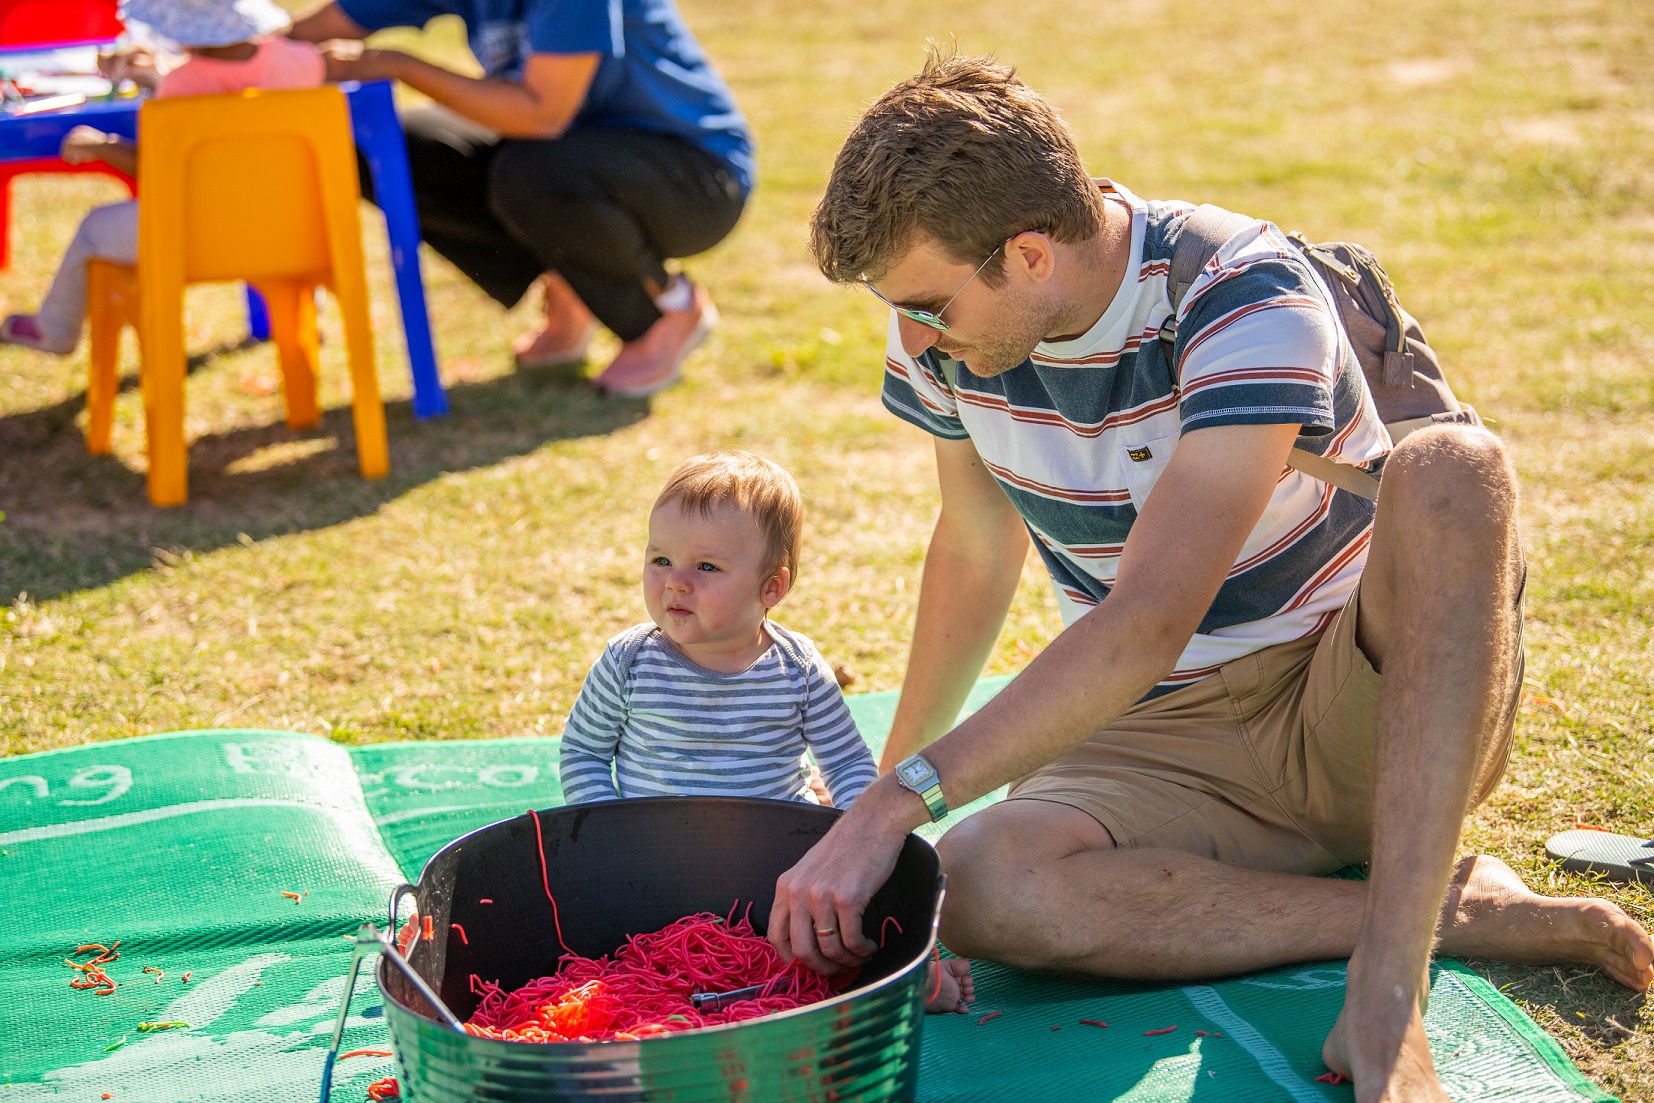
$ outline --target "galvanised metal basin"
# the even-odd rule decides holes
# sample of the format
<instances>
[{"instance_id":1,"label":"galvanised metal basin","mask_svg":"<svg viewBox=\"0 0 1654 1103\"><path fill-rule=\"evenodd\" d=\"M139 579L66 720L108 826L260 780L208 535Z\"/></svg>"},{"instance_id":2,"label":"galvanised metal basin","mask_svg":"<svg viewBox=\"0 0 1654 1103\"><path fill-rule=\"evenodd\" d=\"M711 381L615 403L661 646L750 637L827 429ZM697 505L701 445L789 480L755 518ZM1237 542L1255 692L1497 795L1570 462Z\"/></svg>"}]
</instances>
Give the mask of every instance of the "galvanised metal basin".
<instances>
[{"instance_id":1,"label":"galvanised metal basin","mask_svg":"<svg viewBox=\"0 0 1654 1103\"><path fill-rule=\"evenodd\" d=\"M927 969L945 884L934 849L910 835L889 881L873 896L862 929L875 942L885 928L885 943L851 989L827 1001L761 1019L631 1042L531 1044L460 1035L444 1024L410 982L384 960L377 967L403 1096L419 1103L471 1101L669 1101L673 1103L910 1100L915 1096ZM613 953L630 934L647 933L697 911L726 914L737 900L763 932L777 879L825 833L840 813L796 802L698 797L612 801L539 812L548 881L568 946L586 957ZM471 973L511 990L555 970L560 952L542 877L534 820L526 814L471 833L448 845L427 863L416 888L418 912L432 917L434 939L416 944L410 962L460 1020L468 1019L480 999L469 991Z\"/></svg>"}]
</instances>

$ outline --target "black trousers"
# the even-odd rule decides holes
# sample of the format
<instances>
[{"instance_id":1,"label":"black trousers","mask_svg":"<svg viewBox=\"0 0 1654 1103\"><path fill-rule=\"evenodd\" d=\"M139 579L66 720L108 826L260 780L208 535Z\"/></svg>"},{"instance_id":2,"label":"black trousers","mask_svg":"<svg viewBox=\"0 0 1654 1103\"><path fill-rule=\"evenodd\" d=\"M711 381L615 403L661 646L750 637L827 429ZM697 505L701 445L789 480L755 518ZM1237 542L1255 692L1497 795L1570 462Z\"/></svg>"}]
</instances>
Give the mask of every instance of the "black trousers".
<instances>
[{"instance_id":1,"label":"black trousers","mask_svg":"<svg viewBox=\"0 0 1654 1103\"><path fill-rule=\"evenodd\" d=\"M736 178L714 155L677 136L618 129L582 129L556 139L507 139L446 109L432 107L402 116L422 237L494 299L507 307L516 304L541 273L552 269L563 276L602 323L624 341L641 337L660 316L645 283L664 288L668 278L662 260L693 255L715 246L732 231L746 203Z\"/></svg>"}]
</instances>

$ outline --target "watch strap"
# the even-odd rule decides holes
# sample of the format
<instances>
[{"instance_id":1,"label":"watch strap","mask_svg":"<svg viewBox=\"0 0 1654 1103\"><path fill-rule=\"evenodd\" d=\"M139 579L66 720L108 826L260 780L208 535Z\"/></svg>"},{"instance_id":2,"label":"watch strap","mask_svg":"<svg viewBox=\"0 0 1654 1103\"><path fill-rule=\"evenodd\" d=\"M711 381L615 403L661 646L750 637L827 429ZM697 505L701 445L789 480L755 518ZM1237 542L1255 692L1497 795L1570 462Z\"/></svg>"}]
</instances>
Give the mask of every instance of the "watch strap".
<instances>
[{"instance_id":1,"label":"watch strap","mask_svg":"<svg viewBox=\"0 0 1654 1103\"><path fill-rule=\"evenodd\" d=\"M943 793L939 775L932 763L921 754L913 754L897 766L896 774L898 783L920 797L926 806L932 822L939 821L947 815L949 810ZM904 776L903 767L916 760L924 765L929 773L929 783L920 788L908 782Z\"/></svg>"}]
</instances>

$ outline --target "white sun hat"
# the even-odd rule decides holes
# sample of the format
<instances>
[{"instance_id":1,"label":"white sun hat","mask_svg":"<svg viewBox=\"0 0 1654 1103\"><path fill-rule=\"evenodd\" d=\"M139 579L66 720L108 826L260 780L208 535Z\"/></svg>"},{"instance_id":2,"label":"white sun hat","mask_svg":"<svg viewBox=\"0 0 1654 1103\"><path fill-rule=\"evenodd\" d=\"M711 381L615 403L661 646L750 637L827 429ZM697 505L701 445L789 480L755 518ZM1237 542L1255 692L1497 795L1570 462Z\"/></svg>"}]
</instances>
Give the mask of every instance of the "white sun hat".
<instances>
[{"instance_id":1,"label":"white sun hat","mask_svg":"<svg viewBox=\"0 0 1654 1103\"><path fill-rule=\"evenodd\" d=\"M291 17L271 0L125 0L122 6L122 18L138 23L180 46L209 48L234 45L283 30L291 24Z\"/></svg>"}]
</instances>

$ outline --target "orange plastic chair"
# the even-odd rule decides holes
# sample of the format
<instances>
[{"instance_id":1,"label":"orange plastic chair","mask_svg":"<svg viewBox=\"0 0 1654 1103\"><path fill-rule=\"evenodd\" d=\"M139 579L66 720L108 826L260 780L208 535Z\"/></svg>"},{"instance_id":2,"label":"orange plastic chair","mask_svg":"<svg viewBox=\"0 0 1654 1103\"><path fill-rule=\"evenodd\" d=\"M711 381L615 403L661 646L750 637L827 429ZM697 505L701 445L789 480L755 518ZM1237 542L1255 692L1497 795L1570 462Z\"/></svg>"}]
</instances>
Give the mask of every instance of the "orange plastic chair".
<instances>
[{"instance_id":1,"label":"orange plastic chair","mask_svg":"<svg viewBox=\"0 0 1654 1103\"><path fill-rule=\"evenodd\" d=\"M357 166L346 98L336 87L320 89L161 99L144 104L139 119L139 176L142 181L137 268L98 261L89 266L88 306L91 334L88 449L108 452L120 328L129 323L138 331L149 462L148 497L158 507L187 501L187 455L183 411L185 368L182 304L186 284L244 279L265 293L283 377L288 426L311 427L320 420L316 377L319 349L313 288L329 287L340 305L352 378L354 425L361 473L370 479L388 473L388 443L375 368L360 228Z\"/></svg>"}]
</instances>

